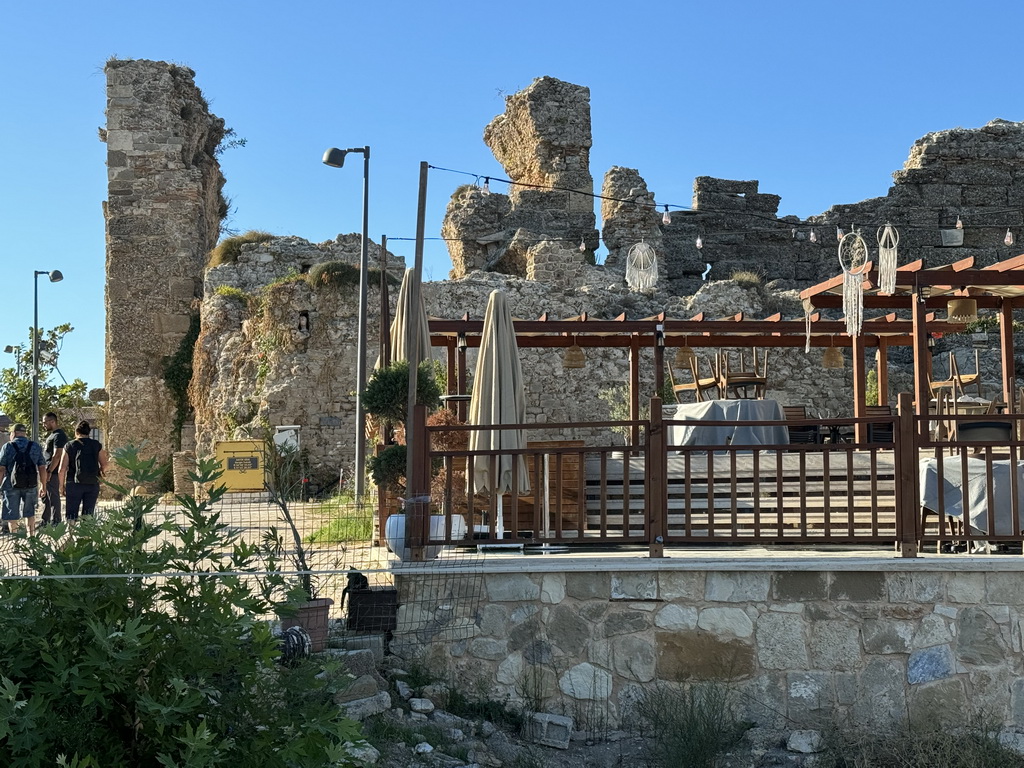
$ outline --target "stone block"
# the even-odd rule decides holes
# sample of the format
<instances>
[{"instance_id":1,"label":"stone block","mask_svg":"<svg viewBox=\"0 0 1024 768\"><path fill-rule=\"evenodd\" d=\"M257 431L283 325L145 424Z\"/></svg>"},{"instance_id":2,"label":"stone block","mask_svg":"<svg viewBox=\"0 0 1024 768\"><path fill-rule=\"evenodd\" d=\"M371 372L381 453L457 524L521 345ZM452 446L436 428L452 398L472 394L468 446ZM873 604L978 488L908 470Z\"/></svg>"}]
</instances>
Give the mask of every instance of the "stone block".
<instances>
[{"instance_id":1,"label":"stone block","mask_svg":"<svg viewBox=\"0 0 1024 768\"><path fill-rule=\"evenodd\" d=\"M540 597L540 586L534 579L525 574L510 573L512 574L489 574L485 576L485 583L489 599L494 602L535 601Z\"/></svg>"},{"instance_id":2,"label":"stone block","mask_svg":"<svg viewBox=\"0 0 1024 768\"><path fill-rule=\"evenodd\" d=\"M470 655L476 658L491 660L500 660L505 658L508 654L508 642L506 639L488 638L476 638L470 643L469 650Z\"/></svg>"},{"instance_id":3,"label":"stone block","mask_svg":"<svg viewBox=\"0 0 1024 768\"><path fill-rule=\"evenodd\" d=\"M570 572L565 575L566 581L566 595L573 598L583 600L599 599L606 600L610 598L611 592L610 582L612 577L607 573Z\"/></svg>"},{"instance_id":4,"label":"stone block","mask_svg":"<svg viewBox=\"0 0 1024 768\"><path fill-rule=\"evenodd\" d=\"M705 574L701 572L672 571L658 573L659 589L660 598L667 601L679 599L693 601L698 601L703 599L705 591Z\"/></svg>"},{"instance_id":5,"label":"stone block","mask_svg":"<svg viewBox=\"0 0 1024 768\"><path fill-rule=\"evenodd\" d=\"M915 651L909 655L907 670L907 680L910 685L917 685L949 677L954 674L955 666L951 648L947 645L940 645Z\"/></svg>"},{"instance_id":6,"label":"stone block","mask_svg":"<svg viewBox=\"0 0 1024 768\"><path fill-rule=\"evenodd\" d=\"M551 604L557 604L563 601L566 595L566 581L565 574L543 574L541 582L541 602Z\"/></svg>"},{"instance_id":7,"label":"stone block","mask_svg":"<svg viewBox=\"0 0 1024 768\"><path fill-rule=\"evenodd\" d=\"M855 700L852 711L853 718L858 724L891 727L892 723L900 721L906 711L905 670L903 661L890 657L877 657L869 660L857 679Z\"/></svg>"},{"instance_id":8,"label":"stone block","mask_svg":"<svg viewBox=\"0 0 1024 768\"><path fill-rule=\"evenodd\" d=\"M698 612L696 608L689 606L682 606L675 604L669 604L660 609L655 616L655 626L663 629L676 630L691 630L696 628L698 619Z\"/></svg>"},{"instance_id":9,"label":"stone block","mask_svg":"<svg viewBox=\"0 0 1024 768\"><path fill-rule=\"evenodd\" d=\"M412 712L424 714L430 714L434 711L435 707L434 703L430 699L424 698L411 698L409 701L410 708Z\"/></svg>"},{"instance_id":10,"label":"stone block","mask_svg":"<svg viewBox=\"0 0 1024 768\"><path fill-rule=\"evenodd\" d=\"M496 636L504 636L508 633L509 614L507 608L501 605L488 603L481 607L477 615L476 622L480 632L485 635Z\"/></svg>"},{"instance_id":11,"label":"stone block","mask_svg":"<svg viewBox=\"0 0 1024 768\"><path fill-rule=\"evenodd\" d=\"M963 725L964 714L972 709L965 694L963 681L954 676L917 687L911 691L909 717L912 724L924 727L933 727L937 724L947 723L953 726Z\"/></svg>"},{"instance_id":12,"label":"stone block","mask_svg":"<svg viewBox=\"0 0 1024 768\"><path fill-rule=\"evenodd\" d=\"M821 733L816 730L798 730L792 732L787 741L787 749L792 752L807 754L811 754L819 752L823 749L823 739Z\"/></svg>"},{"instance_id":13,"label":"stone block","mask_svg":"<svg viewBox=\"0 0 1024 768\"><path fill-rule=\"evenodd\" d=\"M769 573L763 572L712 572L707 575L705 596L706 600L716 602L765 602L768 597L771 577Z\"/></svg>"},{"instance_id":14,"label":"stone block","mask_svg":"<svg viewBox=\"0 0 1024 768\"><path fill-rule=\"evenodd\" d=\"M858 668L862 657L859 624L844 620L826 620L810 624L810 638L808 643L811 665L814 669L833 670L852 670Z\"/></svg>"},{"instance_id":15,"label":"stone block","mask_svg":"<svg viewBox=\"0 0 1024 768\"><path fill-rule=\"evenodd\" d=\"M978 604L1001 605L1020 605L1024 599L1024 573L1016 572L1001 572L984 574L986 590L985 599L977 600Z\"/></svg>"},{"instance_id":16,"label":"stone block","mask_svg":"<svg viewBox=\"0 0 1024 768\"><path fill-rule=\"evenodd\" d=\"M334 698L335 703L340 705L345 703L369 698L375 696L381 689L376 675L363 675L358 677L350 683L342 690L337 693Z\"/></svg>"},{"instance_id":17,"label":"stone block","mask_svg":"<svg viewBox=\"0 0 1024 768\"><path fill-rule=\"evenodd\" d=\"M628 680L644 683L654 680L657 660L654 647L650 641L644 637L636 635L631 635L618 640L612 645L613 657L613 668L617 675Z\"/></svg>"},{"instance_id":18,"label":"stone block","mask_svg":"<svg viewBox=\"0 0 1024 768\"><path fill-rule=\"evenodd\" d=\"M766 669L805 669L808 665L808 659L806 637L806 623L801 617L790 614L767 613L759 617L756 626L756 635L759 663Z\"/></svg>"},{"instance_id":19,"label":"stone block","mask_svg":"<svg viewBox=\"0 0 1024 768\"><path fill-rule=\"evenodd\" d=\"M1005 661L1008 651L1001 637L998 625L986 612L976 608L968 608L961 612L957 625L958 642L956 652L957 657L962 663L982 665L997 665Z\"/></svg>"},{"instance_id":20,"label":"stone block","mask_svg":"<svg viewBox=\"0 0 1024 768\"><path fill-rule=\"evenodd\" d=\"M964 572L946 574L946 598L955 603L967 603L973 605L977 605L985 599L985 585L986 573ZM987 575L1005 575L1000 573L990 573Z\"/></svg>"},{"instance_id":21,"label":"stone block","mask_svg":"<svg viewBox=\"0 0 1024 768\"><path fill-rule=\"evenodd\" d=\"M541 745L561 749L568 749L573 729L573 721L570 717L545 713L535 713L527 725L527 738L532 741Z\"/></svg>"},{"instance_id":22,"label":"stone block","mask_svg":"<svg viewBox=\"0 0 1024 768\"><path fill-rule=\"evenodd\" d=\"M943 574L937 573L915 573L912 575L913 593L913 601L923 603L933 603L944 599L944 587Z\"/></svg>"},{"instance_id":23,"label":"stone block","mask_svg":"<svg viewBox=\"0 0 1024 768\"><path fill-rule=\"evenodd\" d=\"M867 620L863 623L862 632L864 648L868 654L904 654L910 651L915 630L915 626L910 622L884 619Z\"/></svg>"},{"instance_id":24,"label":"stone block","mask_svg":"<svg viewBox=\"0 0 1024 768\"><path fill-rule=\"evenodd\" d=\"M828 598L828 574L820 572L808 572L789 571L774 574L772 593L774 600L798 602L813 600L823 600Z\"/></svg>"},{"instance_id":25,"label":"stone block","mask_svg":"<svg viewBox=\"0 0 1024 768\"><path fill-rule=\"evenodd\" d=\"M697 624L698 628L718 636L744 638L750 637L753 633L754 625L743 609L736 607L712 607L701 610Z\"/></svg>"},{"instance_id":26,"label":"stone block","mask_svg":"<svg viewBox=\"0 0 1024 768\"><path fill-rule=\"evenodd\" d=\"M886 594L885 584L886 574L881 572L835 572L833 576L830 591L831 600L845 600L859 602L874 602L883 600Z\"/></svg>"},{"instance_id":27,"label":"stone block","mask_svg":"<svg viewBox=\"0 0 1024 768\"><path fill-rule=\"evenodd\" d=\"M559 688L565 695L578 700L586 700L605 701L611 696L612 688L612 675L606 670L586 662L573 666L559 677Z\"/></svg>"},{"instance_id":28,"label":"stone block","mask_svg":"<svg viewBox=\"0 0 1024 768\"><path fill-rule=\"evenodd\" d=\"M633 610L614 610L604 618L603 628L605 637L642 632L650 628L651 624L651 618L647 613Z\"/></svg>"},{"instance_id":29,"label":"stone block","mask_svg":"<svg viewBox=\"0 0 1024 768\"><path fill-rule=\"evenodd\" d=\"M751 677L756 668L754 647L741 639L722 639L706 632L694 631L658 632L655 636L657 659L657 673L659 678L671 681L742 679Z\"/></svg>"},{"instance_id":30,"label":"stone block","mask_svg":"<svg viewBox=\"0 0 1024 768\"><path fill-rule=\"evenodd\" d=\"M912 647L918 649L925 648L951 642L953 638L950 625L945 617L934 613L922 617L912 639Z\"/></svg>"},{"instance_id":31,"label":"stone block","mask_svg":"<svg viewBox=\"0 0 1024 768\"><path fill-rule=\"evenodd\" d=\"M835 704L831 683L831 676L824 672L800 672L789 672L786 677L788 705L787 714L791 721L802 724L817 724L823 712L831 713Z\"/></svg>"},{"instance_id":32,"label":"stone block","mask_svg":"<svg viewBox=\"0 0 1024 768\"><path fill-rule=\"evenodd\" d=\"M372 716L386 712L391 706L391 698L389 692L383 691L374 696L342 703L341 707L346 717L360 721Z\"/></svg>"},{"instance_id":33,"label":"stone block","mask_svg":"<svg viewBox=\"0 0 1024 768\"><path fill-rule=\"evenodd\" d=\"M567 605L560 605L551 609L546 626L546 635L550 642L567 655L573 657L580 655L585 647L593 632L593 627L581 617L574 607Z\"/></svg>"},{"instance_id":34,"label":"stone block","mask_svg":"<svg viewBox=\"0 0 1024 768\"><path fill-rule=\"evenodd\" d=\"M611 600L654 600L658 598L658 589L657 576L652 572L628 572L624 573L615 573L611 575Z\"/></svg>"}]
</instances>

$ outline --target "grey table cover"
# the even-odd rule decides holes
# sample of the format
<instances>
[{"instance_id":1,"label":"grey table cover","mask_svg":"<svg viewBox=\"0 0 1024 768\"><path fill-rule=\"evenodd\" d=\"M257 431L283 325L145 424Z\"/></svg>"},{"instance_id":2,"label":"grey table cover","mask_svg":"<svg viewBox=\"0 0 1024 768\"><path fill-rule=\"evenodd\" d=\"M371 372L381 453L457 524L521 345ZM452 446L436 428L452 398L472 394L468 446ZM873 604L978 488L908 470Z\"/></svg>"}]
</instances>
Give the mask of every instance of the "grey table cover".
<instances>
[{"instance_id":1,"label":"grey table cover","mask_svg":"<svg viewBox=\"0 0 1024 768\"><path fill-rule=\"evenodd\" d=\"M944 510L939 508L939 483L937 462L935 458L921 459L920 464L920 505L936 512L944 512L947 516L960 518L964 517L965 493L961 457L955 456L943 459L943 474L942 481ZM979 532L988 533L989 489L986 477L986 461L968 457L966 491L966 503L972 528ZM1010 461L993 461L991 499L995 515L995 535L1009 535L1015 533L1012 518L1012 482ZM1018 512L1024 516L1024 468L1018 465L1016 469L1018 480Z\"/></svg>"},{"instance_id":2,"label":"grey table cover","mask_svg":"<svg viewBox=\"0 0 1024 768\"><path fill-rule=\"evenodd\" d=\"M789 433L784 423L772 424L767 423L763 425L746 426L689 424L668 426L667 440L670 446L769 445L789 444ZM672 420L712 421L745 421L784 422L785 416L781 406L776 400L762 399L737 399L733 400L714 400L664 407L663 417Z\"/></svg>"}]
</instances>

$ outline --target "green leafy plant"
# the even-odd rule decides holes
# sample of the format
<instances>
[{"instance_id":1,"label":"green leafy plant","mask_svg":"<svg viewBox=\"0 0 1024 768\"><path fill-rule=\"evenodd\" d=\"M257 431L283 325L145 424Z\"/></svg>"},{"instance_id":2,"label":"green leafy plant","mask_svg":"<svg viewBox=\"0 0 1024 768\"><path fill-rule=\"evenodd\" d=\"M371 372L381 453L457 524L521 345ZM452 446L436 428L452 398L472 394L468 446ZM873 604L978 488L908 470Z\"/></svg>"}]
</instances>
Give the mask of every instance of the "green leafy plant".
<instances>
[{"instance_id":1,"label":"green leafy plant","mask_svg":"<svg viewBox=\"0 0 1024 768\"><path fill-rule=\"evenodd\" d=\"M175 451L181 448L181 433L185 422L193 411L189 398L189 386L192 378L194 349L200 330L200 319L198 314L193 314L190 319L189 329L179 343L177 351L163 360L163 376L164 382L170 392L175 405L175 415L172 427Z\"/></svg>"},{"instance_id":2,"label":"green leafy plant","mask_svg":"<svg viewBox=\"0 0 1024 768\"><path fill-rule=\"evenodd\" d=\"M53 411L63 416L76 418L83 407L89 404L86 394L87 383L78 378L69 383L61 377L61 384L53 382L54 373L60 375L57 365L64 338L75 329L69 324L63 324L48 330L40 328L38 335L40 354L39 394L40 414ZM29 328L27 344L15 347L15 367L0 369L0 412L5 413L14 421L30 424L32 414L32 329Z\"/></svg>"},{"instance_id":3,"label":"green leafy plant","mask_svg":"<svg viewBox=\"0 0 1024 768\"><path fill-rule=\"evenodd\" d=\"M404 481L407 468L407 447L403 444L393 444L387 446L377 454L368 458L367 466L374 483L380 487L395 491L404 491L405 487Z\"/></svg>"},{"instance_id":4,"label":"green leafy plant","mask_svg":"<svg viewBox=\"0 0 1024 768\"><path fill-rule=\"evenodd\" d=\"M235 286L225 285L218 285L215 289L215 294L222 297L239 301L243 303L248 303L251 297L247 292Z\"/></svg>"},{"instance_id":5,"label":"green leafy plant","mask_svg":"<svg viewBox=\"0 0 1024 768\"><path fill-rule=\"evenodd\" d=\"M61 525L15 543L20 558L40 578L22 579L10 576L0 579L0 659L0 764L12 766L67 765L112 768L143 766L257 766L275 767L347 765L344 742L360 740L358 725L342 717L332 700L342 677L313 662L279 665L279 645L263 617L271 612L273 580L259 578L263 563L257 546L244 543L213 509L225 489L216 486L220 471L212 461L201 461L192 479L211 489L206 502L178 496L176 513L160 514L156 497L129 494L123 508L80 520L70 533ZM162 469L131 447L114 453L132 486L152 484Z\"/></svg>"},{"instance_id":6,"label":"green leafy plant","mask_svg":"<svg viewBox=\"0 0 1024 768\"><path fill-rule=\"evenodd\" d=\"M366 412L392 424L404 423L407 417L409 374L409 365L407 361L400 361L374 371L369 380L363 393L362 402ZM417 376L417 403L426 406L429 412L440 406L441 389L433 374L433 365L431 361L425 361L419 365Z\"/></svg>"},{"instance_id":7,"label":"green leafy plant","mask_svg":"<svg viewBox=\"0 0 1024 768\"><path fill-rule=\"evenodd\" d=\"M285 547L284 538L274 526L264 534L263 543L264 552L273 564L284 556L291 560L297 576L292 589L286 590L289 599L307 603L319 595L319 582L311 575L310 562L313 552L307 548L290 505L297 492L301 494L306 481L303 457L300 450L288 444L278 445L268 439L265 463L271 476L267 488L271 501L278 509L281 520L285 523L290 539L290 548Z\"/></svg>"},{"instance_id":8,"label":"green leafy plant","mask_svg":"<svg viewBox=\"0 0 1024 768\"><path fill-rule=\"evenodd\" d=\"M879 391L877 371L873 369L867 373L866 380L866 386L865 397L866 405L878 405L879 395Z\"/></svg>"}]
</instances>

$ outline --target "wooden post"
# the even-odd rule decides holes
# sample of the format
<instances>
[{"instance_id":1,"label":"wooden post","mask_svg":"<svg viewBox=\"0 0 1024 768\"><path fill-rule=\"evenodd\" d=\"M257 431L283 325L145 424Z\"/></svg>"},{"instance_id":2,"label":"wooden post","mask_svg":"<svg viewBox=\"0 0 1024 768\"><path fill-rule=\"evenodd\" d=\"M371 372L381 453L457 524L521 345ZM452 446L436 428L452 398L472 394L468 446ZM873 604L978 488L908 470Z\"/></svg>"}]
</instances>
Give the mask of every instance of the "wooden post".
<instances>
[{"instance_id":1,"label":"wooden post","mask_svg":"<svg viewBox=\"0 0 1024 768\"><path fill-rule=\"evenodd\" d=\"M854 417L860 419L866 417L866 368L865 353L866 349L865 338L862 334L857 334L852 337L852 363L853 385ZM855 442L859 444L868 443L868 425L858 421L855 426Z\"/></svg>"},{"instance_id":2,"label":"wooden post","mask_svg":"<svg viewBox=\"0 0 1024 768\"><path fill-rule=\"evenodd\" d=\"M629 409L631 421L638 421L640 417L639 399L640 379L639 353L640 347L640 338L635 334L630 337L629 358L630 377L629 382ZM631 430L631 444L635 445L639 444L639 426L634 425Z\"/></svg>"},{"instance_id":3,"label":"wooden post","mask_svg":"<svg viewBox=\"0 0 1024 768\"><path fill-rule=\"evenodd\" d=\"M883 336L878 336L878 347L876 351L876 370L878 390L878 400L877 405L887 405L889 401L888 362L887 353L888 343L887 338Z\"/></svg>"},{"instance_id":4,"label":"wooden post","mask_svg":"<svg viewBox=\"0 0 1024 768\"><path fill-rule=\"evenodd\" d=\"M1003 297L1001 304L1000 327L1003 397L1009 413L1014 412L1016 382L1014 358L1013 313L1012 300Z\"/></svg>"},{"instance_id":5,"label":"wooden post","mask_svg":"<svg viewBox=\"0 0 1024 768\"><path fill-rule=\"evenodd\" d=\"M427 541L429 536L429 519L430 437L426 427L427 411L426 406L418 404L414 407L412 422L414 426L412 433L415 437L415 444L407 444L407 449L412 457L412 474L407 479L407 498L405 508L407 545L411 551L412 561L421 561L425 559Z\"/></svg>"},{"instance_id":6,"label":"wooden post","mask_svg":"<svg viewBox=\"0 0 1024 768\"><path fill-rule=\"evenodd\" d=\"M925 319L925 305L922 296L916 294L912 304L912 327L914 358L914 371L916 410L916 414L920 416L928 416L931 395L929 380L929 361L930 352L927 342L927 329ZM922 420L923 429L927 430L927 420Z\"/></svg>"},{"instance_id":7,"label":"wooden post","mask_svg":"<svg viewBox=\"0 0 1024 768\"><path fill-rule=\"evenodd\" d=\"M894 436L896 440L895 450L896 504L897 537L902 558L915 558L918 554L920 516L919 511L918 432L915 428L915 419L911 393L904 392L898 395L898 414ZM927 416L923 420L927 425Z\"/></svg>"},{"instance_id":8,"label":"wooden post","mask_svg":"<svg viewBox=\"0 0 1024 768\"><path fill-rule=\"evenodd\" d=\"M649 555L653 558L664 558L664 548L667 535L667 461L666 436L662 419L662 400L656 396L650 400L650 428L648 432L645 459L647 469L646 490L647 533L649 538Z\"/></svg>"}]
</instances>

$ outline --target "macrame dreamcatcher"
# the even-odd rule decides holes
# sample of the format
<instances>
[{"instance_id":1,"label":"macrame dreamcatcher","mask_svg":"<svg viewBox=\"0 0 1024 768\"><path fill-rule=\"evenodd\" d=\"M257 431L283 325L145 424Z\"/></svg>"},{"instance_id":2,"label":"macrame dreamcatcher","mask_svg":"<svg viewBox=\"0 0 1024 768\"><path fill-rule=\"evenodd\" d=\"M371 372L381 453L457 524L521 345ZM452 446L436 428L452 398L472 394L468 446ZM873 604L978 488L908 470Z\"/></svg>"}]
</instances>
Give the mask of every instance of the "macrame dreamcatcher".
<instances>
[{"instance_id":1,"label":"macrame dreamcatcher","mask_svg":"<svg viewBox=\"0 0 1024 768\"><path fill-rule=\"evenodd\" d=\"M868 247L862 236L854 230L843 235L838 245L838 255L840 267L843 272L843 310L846 318L847 334L852 335L860 335L863 319L863 280L868 268Z\"/></svg>"},{"instance_id":2,"label":"macrame dreamcatcher","mask_svg":"<svg viewBox=\"0 0 1024 768\"><path fill-rule=\"evenodd\" d=\"M878 229L876 237L878 242L878 270L879 292L892 295L895 291L898 258L897 248L899 240L899 233L888 221L883 227Z\"/></svg>"},{"instance_id":3,"label":"macrame dreamcatcher","mask_svg":"<svg viewBox=\"0 0 1024 768\"><path fill-rule=\"evenodd\" d=\"M628 286L633 292L649 292L653 291L658 279L658 267L656 253L650 245L642 241L630 247L627 255L625 280Z\"/></svg>"}]
</instances>

